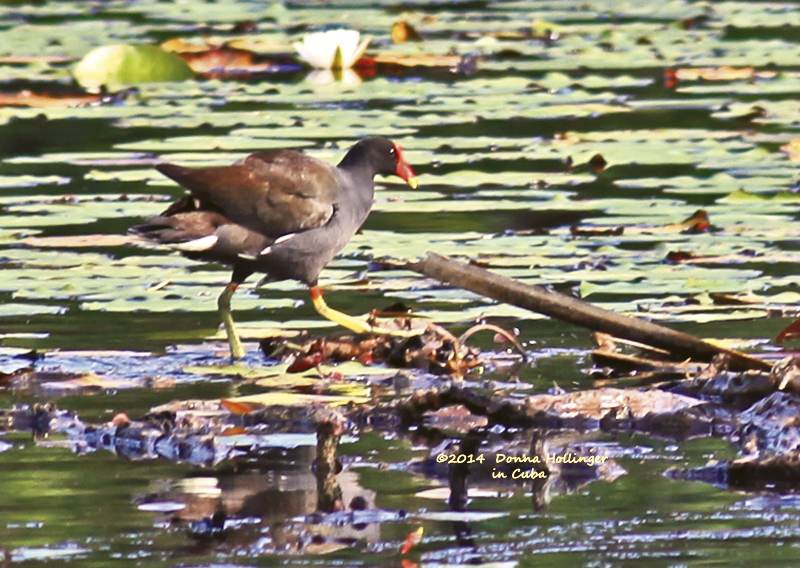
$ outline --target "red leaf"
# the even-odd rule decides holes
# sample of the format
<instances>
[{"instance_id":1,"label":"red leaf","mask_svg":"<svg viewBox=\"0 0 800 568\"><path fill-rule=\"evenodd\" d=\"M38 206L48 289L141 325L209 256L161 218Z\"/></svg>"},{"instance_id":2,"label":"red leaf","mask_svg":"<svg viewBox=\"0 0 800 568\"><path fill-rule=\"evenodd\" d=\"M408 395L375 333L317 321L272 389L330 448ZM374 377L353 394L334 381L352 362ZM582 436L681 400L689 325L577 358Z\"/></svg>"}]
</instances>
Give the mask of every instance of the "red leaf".
<instances>
[{"instance_id":1,"label":"red leaf","mask_svg":"<svg viewBox=\"0 0 800 568\"><path fill-rule=\"evenodd\" d=\"M590 167L594 172L599 173L603 172L607 166L607 162L602 155L603 154L596 154L590 159L589 164Z\"/></svg>"},{"instance_id":2,"label":"red leaf","mask_svg":"<svg viewBox=\"0 0 800 568\"><path fill-rule=\"evenodd\" d=\"M112 420L112 425L120 425L130 423L131 421L127 414L123 412L124 413L119 413L114 416Z\"/></svg>"},{"instance_id":3,"label":"red leaf","mask_svg":"<svg viewBox=\"0 0 800 568\"><path fill-rule=\"evenodd\" d=\"M237 402L226 399L221 399L221 405L233 414L242 415L246 414L260 408L260 406L255 405L248 403Z\"/></svg>"},{"instance_id":4,"label":"red leaf","mask_svg":"<svg viewBox=\"0 0 800 568\"><path fill-rule=\"evenodd\" d=\"M681 222L683 228L683 232L692 233L699 233L707 231L711 228L710 220L707 211L701 209L695 212L693 215Z\"/></svg>"},{"instance_id":5,"label":"red leaf","mask_svg":"<svg viewBox=\"0 0 800 568\"><path fill-rule=\"evenodd\" d=\"M775 339L775 342L780 343L786 339L790 339L800 337L800 319L798 319L785 328L780 332L778 334Z\"/></svg>"},{"instance_id":6,"label":"red leaf","mask_svg":"<svg viewBox=\"0 0 800 568\"><path fill-rule=\"evenodd\" d=\"M287 368L287 373L300 373L316 367L323 361L323 354L320 352L314 352L298 357L292 365Z\"/></svg>"},{"instance_id":7,"label":"red leaf","mask_svg":"<svg viewBox=\"0 0 800 568\"><path fill-rule=\"evenodd\" d=\"M677 75L675 69L666 69L664 73L664 86L669 89L673 89L677 84Z\"/></svg>"},{"instance_id":8,"label":"red leaf","mask_svg":"<svg viewBox=\"0 0 800 568\"><path fill-rule=\"evenodd\" d=\"M406 554L416 545L421 541L424 530L423 527L419 527L419 528L409 534L405 539L401 549L401 554Z\"/></svg>"},{"instance_id":9,"label":"red leaf","mask_svg":"<svg viewBox=\"0 0 800 568\"><path fill-rule=\"evenodd\" d=\"M665 260L670 264L674 264L686 261L695 258L695 256L692 252L679 250L680 251L670 251L667 255Z\"/></svg>"}]
</instances>

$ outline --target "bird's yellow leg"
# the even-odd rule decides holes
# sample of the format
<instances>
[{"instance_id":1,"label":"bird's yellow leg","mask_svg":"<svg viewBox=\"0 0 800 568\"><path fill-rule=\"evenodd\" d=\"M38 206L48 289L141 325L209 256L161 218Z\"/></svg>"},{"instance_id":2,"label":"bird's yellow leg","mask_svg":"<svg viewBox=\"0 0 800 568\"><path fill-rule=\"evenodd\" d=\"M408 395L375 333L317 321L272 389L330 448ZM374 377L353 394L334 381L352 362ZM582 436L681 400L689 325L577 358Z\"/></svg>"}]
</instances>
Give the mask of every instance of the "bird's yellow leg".
<instances>
[{"instance_id":1,"label":"bird's yellow leg","mask_svg":"<svg viewBox=\"0 0 800 568\"><path fill-rule=\"evenodd\" d=\"M241 341L236 331L230 307L230 301L238 286L236 282L231 282L225 288L218 298L218 307L220 316L226 332L231 352L231 358L235 360L243 358L245 354Z\"/></svg>"},{"instance_id":2,"label":"bird's yellow leg","mask_svg":"<svg viewBox=\"0 0 800 568\"><path fill-rule=\"evenodd\" d=\"M422 330L391 330L373 326L366 322L334 309L330 308L324 300L322 289L318 286L312 286L310 290L311 299L316 310L320 315L339 325L357 333L369 333L382 334L403 337L409 337L420 334Z\"/></svg>"},{"instance_id":3,"label":"bird's yellow leg","mask_svg":"<svg viewBox=\"0 0 800 568\"><path fill-rule=\"evenodd\" d=\"M310 288L310 293L313 304L317 312L322 316L337 324L357 333L368 333L372 331L372 326L365 322L342 312L329 307L324 300L322 289L318 286L314 286Z\"/></svg>"}]
</instances>

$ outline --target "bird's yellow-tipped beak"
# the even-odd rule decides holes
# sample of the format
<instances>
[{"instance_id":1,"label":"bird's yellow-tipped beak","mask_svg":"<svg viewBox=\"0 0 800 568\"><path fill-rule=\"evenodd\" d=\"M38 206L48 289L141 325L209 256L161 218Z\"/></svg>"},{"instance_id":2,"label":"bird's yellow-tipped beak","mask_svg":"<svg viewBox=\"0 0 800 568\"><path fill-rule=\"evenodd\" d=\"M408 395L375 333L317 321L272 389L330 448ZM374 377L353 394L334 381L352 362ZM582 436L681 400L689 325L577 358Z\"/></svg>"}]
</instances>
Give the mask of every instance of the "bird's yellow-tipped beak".
<instances>
[{"instance_id":1,"label":"bird's yellow-tipped beak","mask_svg":"<svg viewBox=\"0 0 800 568\"><path fill-rule=\"evenodd\" d=\"M418 182L415 173L409 163L405 159L402 147L398 144L394 144L395 151L397 156L396 175L407 182L412 189L416 189L418 186Z\"/></svg>"}]
</instances>

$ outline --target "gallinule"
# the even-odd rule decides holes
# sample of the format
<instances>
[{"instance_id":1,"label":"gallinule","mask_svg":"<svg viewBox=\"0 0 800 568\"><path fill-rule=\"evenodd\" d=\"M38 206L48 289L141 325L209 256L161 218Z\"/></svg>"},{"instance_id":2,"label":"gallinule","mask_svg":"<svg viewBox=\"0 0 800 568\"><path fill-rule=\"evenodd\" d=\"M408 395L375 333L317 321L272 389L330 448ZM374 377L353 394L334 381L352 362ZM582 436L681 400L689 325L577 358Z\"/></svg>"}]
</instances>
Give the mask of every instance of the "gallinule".
<instances>
[{"instance_id":1,"label":"gallinule","mask_svg":"<svg viewBox=\"0 0 800 568\"><path fill-rule=\"evenodd\" d=\"M227 167L189 168L166 163L156 166L157 170L188 189L188 194L168 207L162 214L132 228L131 232L157 244L170 245L191 259L220 262L233 268L232 279L218 298L218 306L234 359L245 355L230 310L230 300L237 287L254 272L266 273L268 281L295 279L309 286L314 307L323 316L358 333L377 331L369 324L328 307L318 284L319 273L349 241L367 218L373 202L374 188L373 177L377 174L396 174L415 189L417 182L413 169L406 161L401 147L386 138L365 138L353 146L336 167L296 151L282 150L257 152Z\"/></svg>"}]
</instances>

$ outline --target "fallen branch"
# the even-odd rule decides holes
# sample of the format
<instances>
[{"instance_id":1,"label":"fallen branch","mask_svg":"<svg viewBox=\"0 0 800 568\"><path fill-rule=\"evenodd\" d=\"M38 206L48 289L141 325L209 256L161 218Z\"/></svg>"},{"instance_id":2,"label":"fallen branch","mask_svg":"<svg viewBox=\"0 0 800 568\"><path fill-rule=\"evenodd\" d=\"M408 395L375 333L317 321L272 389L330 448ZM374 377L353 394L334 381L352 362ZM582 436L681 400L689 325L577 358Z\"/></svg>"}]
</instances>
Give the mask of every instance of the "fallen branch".
<instances>
[{"instance_id":1,"label":"fallen branch","mask_svg":"<svg viewBox=\"0 0 800 568\"><path fill-rule=\"evenodd\" d=\"M408 264L409 268L428 276L494 299L546 315L559 320L666 350L679 357L709 362L715 355L722 353L729 355L731 368L738 370L770 370L772 365L768 362L746 354L714 345L689 334L676 331L648 321L619 314L600 308L582 300L553 291L541 286L531 286L510 278L498 275L484 269L459 262L444 256L429 253L426 259Z\"/></svg>"}]
</instances>

